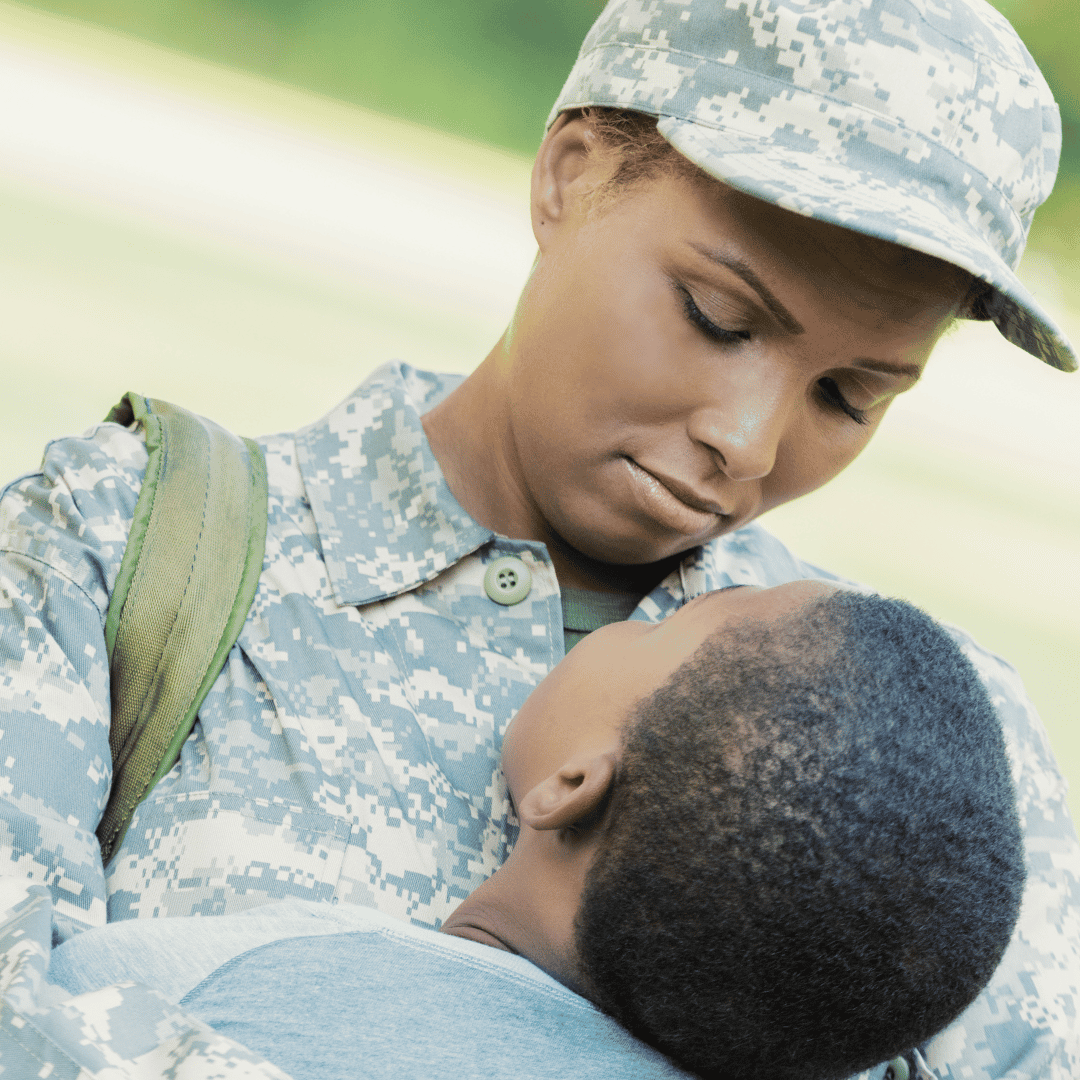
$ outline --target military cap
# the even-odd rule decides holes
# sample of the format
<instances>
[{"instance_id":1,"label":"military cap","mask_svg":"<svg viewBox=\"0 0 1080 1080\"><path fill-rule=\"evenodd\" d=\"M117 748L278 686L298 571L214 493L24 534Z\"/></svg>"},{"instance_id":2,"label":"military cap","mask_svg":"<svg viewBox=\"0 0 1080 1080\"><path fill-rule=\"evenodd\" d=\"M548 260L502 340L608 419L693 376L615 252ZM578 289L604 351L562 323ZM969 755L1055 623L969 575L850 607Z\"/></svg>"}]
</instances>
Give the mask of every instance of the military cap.
<instances>
[{"instance_id":1,"label":"military cap","mask_svg":"<svg viewBox=\"0 0 1080 1080\"><path fill-rule=\"evenodd\" d=\"M1061 330L1022 284L1016 272L1035 210L1051 192L1060 156L1061 130L1059 111L1040 70L1009 23L984 0L610 0L588 35L547 123L567 109L599 105L655 114L659 131L675 148L715 179L779 206L930 254L959 266L994 288L981 306L1008 340L1060 370L1077 370L1077 355Z\"/></svg>"}]
</instances>

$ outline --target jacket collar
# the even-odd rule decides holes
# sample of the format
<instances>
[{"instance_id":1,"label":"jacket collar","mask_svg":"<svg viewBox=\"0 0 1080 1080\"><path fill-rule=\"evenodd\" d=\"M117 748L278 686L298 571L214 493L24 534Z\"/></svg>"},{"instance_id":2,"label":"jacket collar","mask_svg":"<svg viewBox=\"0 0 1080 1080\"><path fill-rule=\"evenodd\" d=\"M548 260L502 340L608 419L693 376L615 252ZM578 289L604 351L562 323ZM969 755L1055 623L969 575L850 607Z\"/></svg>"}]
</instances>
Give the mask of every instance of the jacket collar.
<instances>
[{"instance_id":1,"label":"jacket collar","mask_svg":"<svg viewBox=\"0 0 1080 1080\"><path fill-rule=\"evenodd\" d=\"M684 604L705 593L737 585L754 585L768 587L798 578L811 577L842 581L834 576L795 558L783 543L769 533L755 521L743 528L688 551L678 567L647 596L643 598L633 617L655 622L667 617Z\"/></svg>"},{"instance_id":2,"label":"jacket collar","mask_svg":"<svg viewBox=\"0 0 1080 1080\"><path fill-rule=\"evenodd\" d=\"M452 496L422 429L420 417L460 383L463 376L421 372L404 363L392 363L379 368L351 395L321 420L296 433L297 462L314 516L331 585L340 605L360 604L393 596L417 587L492 539L495 534L477 524Z\"/></svg>"}]
</instances>

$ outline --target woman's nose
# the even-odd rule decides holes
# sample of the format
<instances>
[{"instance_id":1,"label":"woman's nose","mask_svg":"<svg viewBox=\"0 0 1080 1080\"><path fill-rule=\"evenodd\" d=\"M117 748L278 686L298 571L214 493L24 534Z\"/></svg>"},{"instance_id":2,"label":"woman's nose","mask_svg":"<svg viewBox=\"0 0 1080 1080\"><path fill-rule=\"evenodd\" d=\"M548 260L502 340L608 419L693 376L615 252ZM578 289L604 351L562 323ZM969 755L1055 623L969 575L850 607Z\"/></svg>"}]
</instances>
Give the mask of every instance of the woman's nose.
<instances>
[{"instance_id":1,"label":"woman's nose","mask_svg":"<svg viewBox=\"0 0 1080 1080\"><path fill-rule=\"evenodd\" d=\"M779 446L791 412L790 395L780 383L770 384L765 380L754 379L741 388L726 387L722 398L700 406L689 415L688 432L691 439L705 446L714 455L719 470L733 481L757 480L768 475L774 466Z\"/></svg>"}]
</instances>

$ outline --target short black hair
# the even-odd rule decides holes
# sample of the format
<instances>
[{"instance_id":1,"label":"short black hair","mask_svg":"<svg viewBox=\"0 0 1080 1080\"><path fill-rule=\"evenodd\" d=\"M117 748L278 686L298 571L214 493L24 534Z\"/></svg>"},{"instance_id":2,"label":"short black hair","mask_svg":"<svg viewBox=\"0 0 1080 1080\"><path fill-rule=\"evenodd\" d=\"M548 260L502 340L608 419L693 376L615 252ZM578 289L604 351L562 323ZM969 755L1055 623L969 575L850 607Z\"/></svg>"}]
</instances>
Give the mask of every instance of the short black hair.
<instances>
[{"instance_id":1,"label":"short black hair","mask_svg":"<svg viewBox=\"0 0 1080 1080\"><path fill-rule=\"evenodd\" d=\"M697 1075L735 1080L829 1080L848 1076L922 1043L954 1019L986 985L1007 946L1018 915L1025 877L1023 843L1000 722L971 663L948 632L910 603L840 590L807 604L791 617L713 634L661 689L639 704L627 730L598 855L587 878L575 930L584 992L627 1028Z\"/></svg>"}]
</instances>

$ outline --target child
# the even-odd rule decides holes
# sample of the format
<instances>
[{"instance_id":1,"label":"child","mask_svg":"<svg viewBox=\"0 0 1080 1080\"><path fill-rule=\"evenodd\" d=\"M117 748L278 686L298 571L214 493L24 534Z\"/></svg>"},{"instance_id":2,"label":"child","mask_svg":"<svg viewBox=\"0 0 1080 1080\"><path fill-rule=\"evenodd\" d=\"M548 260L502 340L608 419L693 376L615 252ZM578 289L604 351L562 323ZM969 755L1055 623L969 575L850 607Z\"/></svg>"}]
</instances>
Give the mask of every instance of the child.
<instances>
[{"instance_id":1,"label":"child","mask_svg":"<svg viewBox=\"0 0 1080 1080\"><path fill-rule=\"evenodd\" d=\"M908 604L795 581L772 589L740 588L704 595L659 624L618 623L592 634L536 689L507 732L502 764L522 824L518 842L506 863L452 913L441 931L467 941L450 941L374 914L291 904L218 919L136 920L80 934L54 952L51 977L76 993L129 978L160 986L167 996L297 1077L451 1075L508 1076L604 1075L608 1077L673 1075L671 1068L534 969L536 964L697 1076L826 1079L865 1069L929 1038L972 1002L1000 960L1016 920L1024 878L1022 845L1000 725L975 673L947 633ZM357 954L353 916L380 939Z\"/></svg>"}]
</instances>

